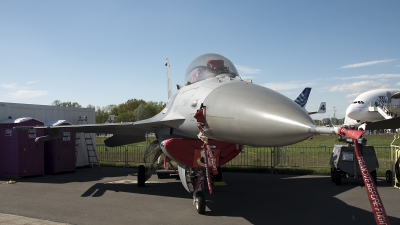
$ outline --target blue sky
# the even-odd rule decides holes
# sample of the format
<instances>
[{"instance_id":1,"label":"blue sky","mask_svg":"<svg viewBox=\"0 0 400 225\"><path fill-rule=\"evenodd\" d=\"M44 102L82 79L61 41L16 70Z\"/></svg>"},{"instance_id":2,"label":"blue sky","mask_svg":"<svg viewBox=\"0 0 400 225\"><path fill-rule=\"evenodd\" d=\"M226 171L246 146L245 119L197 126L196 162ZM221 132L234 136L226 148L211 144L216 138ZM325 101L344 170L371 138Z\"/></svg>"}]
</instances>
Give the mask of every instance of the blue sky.
<instances>
[{"instance_id":1,"label":"blue sky","mask_svg":"<svg viewBox=\"0 0 400 225\"><path fill-rule=\"evenodd\" d=\"M197 56L207 53L218 53L228 58L234 63L242 77L252 79L254 83L273 89L293 99L307 86L313 88L306 108L310 111L317 109L321 101L327 101L327 114L312 116L316 119L333 116L333 106L336 110L336 117L343 118L347 106L358 94L371 89L384 88L400 88L400 1L203 1L46 1L17 1L1 0L0 7L0 102L10 102L49 105L55 100L78 102L84 107L88 105L103 106L122 103L132 98L143 99L147 101L167 101L167 81L164 63L166 58L170 59L172 81L174 90L175 84L183 84L186 67Z\"/></svg>"}]
</instances>

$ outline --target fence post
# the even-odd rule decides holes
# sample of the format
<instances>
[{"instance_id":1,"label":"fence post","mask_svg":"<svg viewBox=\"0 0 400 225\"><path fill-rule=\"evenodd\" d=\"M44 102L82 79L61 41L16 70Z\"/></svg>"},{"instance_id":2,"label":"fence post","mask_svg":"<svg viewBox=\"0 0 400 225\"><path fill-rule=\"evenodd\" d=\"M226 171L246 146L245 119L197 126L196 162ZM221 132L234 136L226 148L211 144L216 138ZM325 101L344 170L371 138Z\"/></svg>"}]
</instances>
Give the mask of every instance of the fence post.
<instances>
[{"instance_id":1,"label":"fence post","mask_svg":"<svg viewBox=\"0 0 400 225\"><path fill-rule=\"evenodd\" d=\"M126 149L125 150L124 165L124 168L129 167L128 160L128 151L126 146L122 146Z\"/></svg>"}]
</instances>

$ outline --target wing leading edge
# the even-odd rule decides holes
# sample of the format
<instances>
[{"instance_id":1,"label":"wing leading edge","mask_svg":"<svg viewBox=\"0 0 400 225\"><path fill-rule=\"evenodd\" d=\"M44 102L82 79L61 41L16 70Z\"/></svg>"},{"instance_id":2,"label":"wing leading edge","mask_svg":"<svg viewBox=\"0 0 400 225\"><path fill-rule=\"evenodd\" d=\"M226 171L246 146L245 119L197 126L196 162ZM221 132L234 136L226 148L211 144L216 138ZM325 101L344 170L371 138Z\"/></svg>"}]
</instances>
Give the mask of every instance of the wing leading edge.
<instances>
[{"instance_id":1,"label":"wing leading edge","mask_svg":"<svg viewBox=\"0 0 400 225\"><path fill-rule=\"evenodd\" d=\"M36 138L35 142L41 142L51 140L60 137L63 128L69 128L73 132L96 133L100 133L113 134L113 136L105 141L105 144L110 147L133 143L143 141L145 140L145 133L149 133L156 132L158 128L164 126L177 127L182 124L185 119L183 117L169 118L159 118L164 116L157 115L157 116L145 120L134 122L119 123L99 124L71 125L57 126L17 127L13 128L17 130L28 129L50 129L50 135Z\"/></svg>"}]
</instances>

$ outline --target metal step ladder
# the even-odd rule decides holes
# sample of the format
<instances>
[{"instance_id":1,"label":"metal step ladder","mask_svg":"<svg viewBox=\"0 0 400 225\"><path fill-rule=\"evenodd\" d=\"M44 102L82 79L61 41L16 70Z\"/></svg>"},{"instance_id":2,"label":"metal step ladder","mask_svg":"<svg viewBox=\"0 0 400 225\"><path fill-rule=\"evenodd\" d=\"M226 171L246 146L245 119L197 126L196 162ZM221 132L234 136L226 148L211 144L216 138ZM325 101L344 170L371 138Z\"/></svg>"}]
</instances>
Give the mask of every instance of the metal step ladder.
<instances>
[{"instance_id":1,"label":"metal step ladder","mask_svg":"<svg viewBox=\"0 0 400 225\"><path fill-rule=\"evenodd\" d=\"M384 106L371 106L373 107L368 107L368 111L373 112L377 112L382 115L385 119L390 119L394 117L392 113L390 113L390 111Z\"/></svg>"},{"instance_id":2,"label":"metal step ladder","mask_svg":"<svg viewBox=\"0 0 400 225\"><path fill-rule=\"evenodd\" d=\"M80 144L81 139L83 139L85 144L88 157L89 165L91 167L93 167L94 164L97 164L98 167L101 168L96 152L93 142L92 134L88 133L81 132L76 134L76 157L78 154L78 152ZM87 117L85 116L83 117L79 116L78 122L77 124L79 125L88 124Z\"/></svg>"}]
</instances>

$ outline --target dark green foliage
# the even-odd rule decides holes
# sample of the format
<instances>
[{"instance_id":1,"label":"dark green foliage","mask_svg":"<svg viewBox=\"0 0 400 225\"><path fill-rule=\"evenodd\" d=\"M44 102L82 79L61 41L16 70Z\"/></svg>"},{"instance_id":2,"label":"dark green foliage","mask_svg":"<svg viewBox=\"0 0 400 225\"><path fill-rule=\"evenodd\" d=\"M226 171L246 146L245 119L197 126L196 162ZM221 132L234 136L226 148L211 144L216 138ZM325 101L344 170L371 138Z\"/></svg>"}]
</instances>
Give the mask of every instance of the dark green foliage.
<instances>
[{"instance_id":1,"label":"dark green foliage","mask_svg":"<svg viewBox=\"0 0 400 225\"><path fill-rule=\"evenodd\" d=\"M86 107L95 109L96 123L98 124L106 122L108 118L112 115L116 116L114 122L133 122L150 118L154 116L160 112L166 107L166 103L162 102L155 102L151 101L147 102L141 99L130 99L124 103L117 105L109 105L104 107L94 106L90 104ZM75 102L61 102L60 100L56 100L51 104L55 106L74 107L81 107L81 105Z\"/></svg>"},{"instance_id":2,"label":"dark green foliage","mask_svg":"<svg viewBox=\"0 0 400 225\"><path fill-rule=\"evenodd\" d=\"M165 107L165 103L163 102L151 102L153 101L146 102L143 100L131 99L124 103L123 103L117 106L111 110L110 115L115 115L117 116L115 120L115 122L133 122L135 121L147 119L154 116L160 112Z\"/></svg>"},{"instance_id":3,"label":"dark green foliage","mask_svg":"<svg viewBox=\"0 0 400 225\"><path fill-rule=\"evenodd\" d=\"M120 112L117 116L114 122L120 123L118 122L132 122L136 121L135 114L134 116L134 111L123 111L125 112Z\"/></svg>"},{"instance_id":4,"label":"dark green foliage","mask_svg":"<svg viewBox=\"0 0 400 225\"><path fill-rule=\"evenodd\" d=\"M81 108L81 105L76 102L62 102L59 100L54 100L52 104L50 105L57 106L70 107L74 107Z\"/></svg>"},{"instance_id":5,"label":"dark green foliage","mask_svg":"<svg viewBox=\"0 0 400 225\"><path fill-rule=\"evenodd\" d=\"M107 105L109 106L101 107L97 106L95 114L96 118L96 122L97 124L101 123L105 123L109 116L114 114L111 113L112 110L118 106L114 105Z\"/></svg>"}]
</instances>

